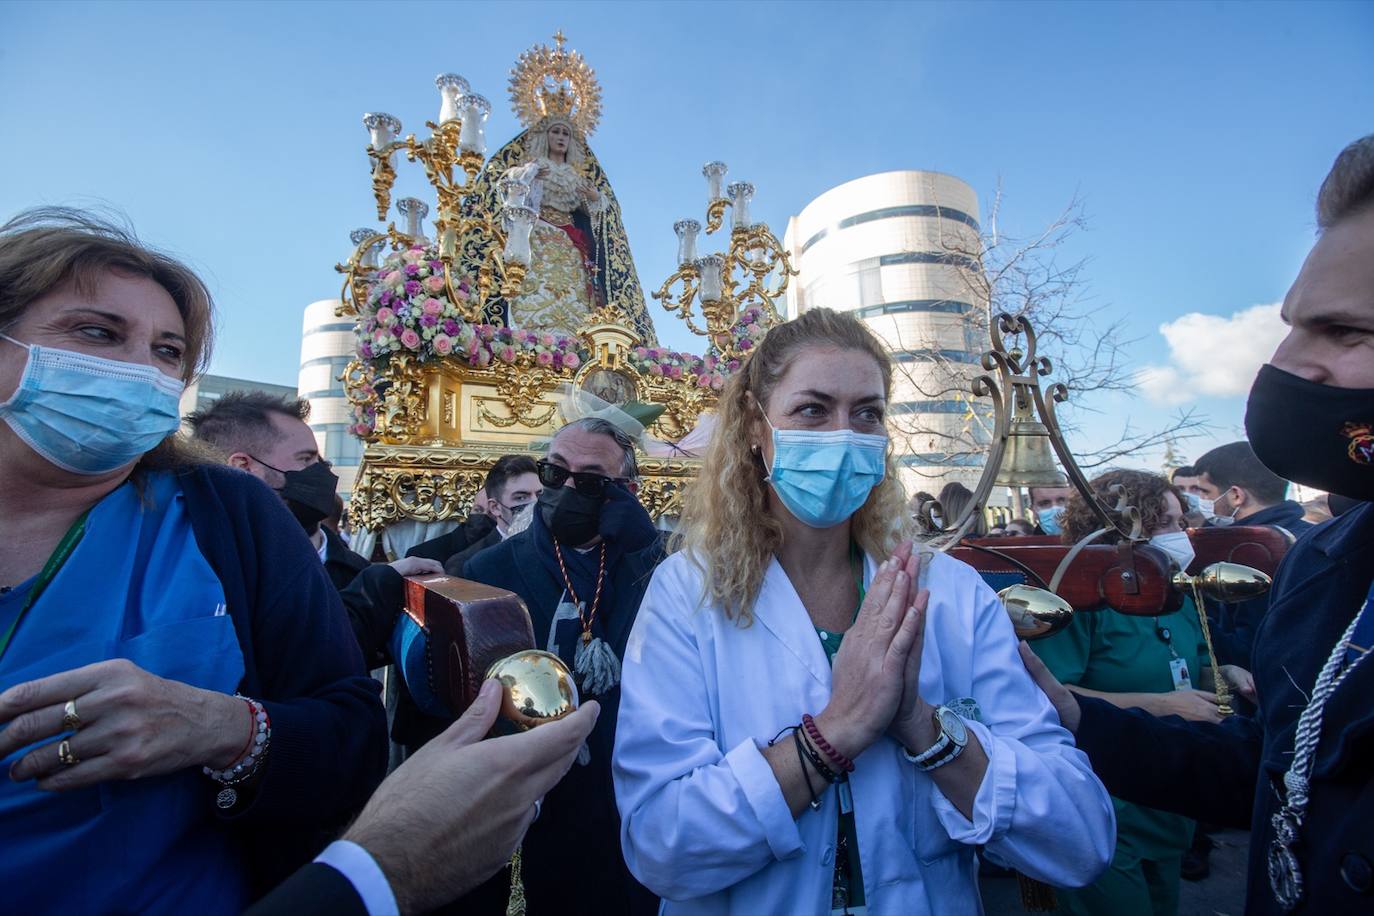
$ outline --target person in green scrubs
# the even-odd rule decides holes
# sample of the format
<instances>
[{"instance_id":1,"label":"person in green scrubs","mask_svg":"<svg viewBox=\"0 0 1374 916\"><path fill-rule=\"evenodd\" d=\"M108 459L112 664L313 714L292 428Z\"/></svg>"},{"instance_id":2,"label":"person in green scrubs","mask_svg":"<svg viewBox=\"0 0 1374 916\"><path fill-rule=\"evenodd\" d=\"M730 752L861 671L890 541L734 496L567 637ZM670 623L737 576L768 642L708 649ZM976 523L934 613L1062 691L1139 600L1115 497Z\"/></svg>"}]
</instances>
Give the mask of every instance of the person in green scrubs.
<instances>
[{"instance_id":1,"label":"person in green scrubs","mask_svg":"<svg viewBox=\"0 0 1374 916\"><path fill-rule=\"evenodd\" d=\"M1100 697L1122 707L1140 707L1156 715L1179 715L1189 720L1221 721L1215 693L1201 688L1211 684L1211 669L1203 670L1209 658L1197 609L1190 597L1177 612L1157 617L1125 616L1105 606L1095 611L1075 613L1072 623L1059 633L1029 644L1060 681L1077 693ZM1187 818L1113 798L1117 819L1117 845L1110 869L1095 883L1083 889L1057 889L1058 912L1083 916L1173 916L1178 910L1181 858L1191 844L1195 823ZM1152 545L1166 552L1181 569L1193 559L1184 528L1182 494L1160 475L1139 471L1118 470L1097 477L1091 484L1107 506L1117 502L1109 487L1122 486L1127 504L1137 507ZM1078 494L1073 495L1063 520L1065 543L1073 543L1102 526ZM1244 694L1249 675L1238 669L1221 673ZM1120 539L1111 531L1097 540L1098 544Z\"/></svg>"}]
</instances>

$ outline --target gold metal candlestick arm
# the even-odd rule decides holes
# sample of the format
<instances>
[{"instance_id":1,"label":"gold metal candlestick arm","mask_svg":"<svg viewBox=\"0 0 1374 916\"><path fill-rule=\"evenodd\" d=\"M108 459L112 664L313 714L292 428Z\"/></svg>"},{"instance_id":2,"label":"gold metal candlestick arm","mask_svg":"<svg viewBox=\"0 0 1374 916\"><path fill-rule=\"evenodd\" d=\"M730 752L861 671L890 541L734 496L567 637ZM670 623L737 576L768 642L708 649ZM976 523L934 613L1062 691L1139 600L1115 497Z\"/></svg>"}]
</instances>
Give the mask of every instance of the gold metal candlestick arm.
<instances>
[{"instance_id":1,"label":"gold metal candlestick arm","mask_svg":"<svg viewBox=\"0 0 1374 916\"><path fill-rule=\"evenodd\" d=\"M713 200L708 204L707 211L706 233L710 235L722 227L726 210L730 207L730 200L726 198L718 198Z\"/></svg>"}]
</instances>

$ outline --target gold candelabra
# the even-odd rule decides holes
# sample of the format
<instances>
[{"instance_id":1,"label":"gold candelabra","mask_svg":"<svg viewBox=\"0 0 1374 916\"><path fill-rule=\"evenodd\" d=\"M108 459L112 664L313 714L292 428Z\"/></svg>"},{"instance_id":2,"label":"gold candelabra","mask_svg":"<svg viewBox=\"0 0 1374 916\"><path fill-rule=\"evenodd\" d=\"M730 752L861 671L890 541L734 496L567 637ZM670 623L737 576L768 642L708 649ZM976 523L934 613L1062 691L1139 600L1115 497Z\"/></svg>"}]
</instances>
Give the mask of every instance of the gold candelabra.
<instances>
[{"instance_id":1,"label":"gold candelabra","mask_svg":"<svg viewBox=\"0 0 1374 916\"><path fill-rule=\"evenodd\" d=\"M756 306L764 311L768 325L781 321L774 302L786 292L791 277L796 275L790 256L766 224L750 222L749 207L756 188L744 180L730 183L722 194L721 181L728 168L723 162L713 161L702 168L708 184L706 235L722 228L727 209L732 215L728 249L722 253L696 254L702 223L690 218L677 221L673 227L678 239L678 268L652 296L662 302L665 309L680 316L693 332L708 339L725 359L737 359L742 357L731 329L749 307ZM696 322L699 311L704 327Z\"/></svg>"}]
</instances>

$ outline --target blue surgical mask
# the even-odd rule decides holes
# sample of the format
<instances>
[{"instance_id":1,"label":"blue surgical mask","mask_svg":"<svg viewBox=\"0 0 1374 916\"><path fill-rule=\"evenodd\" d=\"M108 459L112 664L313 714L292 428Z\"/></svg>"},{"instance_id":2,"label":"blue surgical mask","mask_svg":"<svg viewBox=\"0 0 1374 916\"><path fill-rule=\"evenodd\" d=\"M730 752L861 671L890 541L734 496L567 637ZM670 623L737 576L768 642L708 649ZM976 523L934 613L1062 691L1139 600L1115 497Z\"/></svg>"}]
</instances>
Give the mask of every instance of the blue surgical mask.
<instances>
[{"instance_id":1,"label":"blue surgical mask","mask_svg":"<svg viewBox=\"0 0 1374 916\"><path fill-rule=\"evenodd\" d=\"M1185 530L1156 534L1149 539L1150 544L1167 554L1181 570L1186 570L1195 558L1195 551L1192 545L1190 537Z\"/></svg>"},{"instance_id":2,"label":"blue surgical mask","mask_svg":"<svg viewBox=\"0 0 1374 916\"><path fill-rule=\"evenodd\" d=\"M1215 518L1214 501L1210 499L1206 499L1195 493L1190 492L1185 494L1191 509L1200 513L1206 518Z\"/></svg>"},{"instance_id":3,"label":"blue surgical mask","mask_svg":"<svg viewBox=\"0 0 1374 916\"><path fill-rule=\"evenodd\" d=\"M796 518L812 528L829 528L846 521L864 504L873 488L884 479L888 440L885 435L856 433L849 429L829 431L792 430L772 428L774 453L768 479L780 500Z\"/></svg>"},{"instance_id":4,"label":"blue surgical mask","mask_svg":"<svg viewBox=\"0 0 1374 916\"><path fill-rule=\"evenodd\" d=\"M1035 510L1041 531L1047 535L1058 536L1063 533L1062 518L1066 510L1063 505Z\"/></svg>"},{"instance_id":5,"label":"blue surgical mask","mask_svg":"<svg viewBox=\"0 0 1374 916\"><path fill-rule=\"evenodd\" d=\"M135 461L175 431L180 425L179 400L185 383L150 366L105 359L73 351L27 344L1 334L0 338L27 349L29 355L20 383L11 397L0 405L0 417L30 448L53 465L73 473L92 476L107 473Z\"/></svg>"}]
</instances>

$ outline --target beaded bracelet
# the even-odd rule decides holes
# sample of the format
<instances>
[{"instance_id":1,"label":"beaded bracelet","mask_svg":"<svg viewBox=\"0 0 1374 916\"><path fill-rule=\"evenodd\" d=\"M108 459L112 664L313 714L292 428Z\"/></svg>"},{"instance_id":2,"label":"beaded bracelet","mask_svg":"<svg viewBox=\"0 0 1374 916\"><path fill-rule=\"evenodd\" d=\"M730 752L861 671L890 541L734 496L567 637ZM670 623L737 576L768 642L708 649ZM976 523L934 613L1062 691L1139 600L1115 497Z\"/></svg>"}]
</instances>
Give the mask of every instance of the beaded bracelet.
<instances>
[{"instance_id":1,"label":"beaded bracelet","mask_svg":"<svg viewBox=\"0 0 1374 916\"><path fill-rule=\"evenodd\" d=\"M804 751L812 766L825 782L832 784L840 782L844 777L833 769L817 751L809 739L803 736L800 728L794 730L794 735L800 747Z\"/></svg>"},{"instance_id":2,"label":"beaded bracelet","mask_svg":"<svg viewBox=\"0 0 1374 916\"><path fill-rule=\"evenodd\" d=\"M236 762L222 771L206 766L202 768L203 773L223 786L216 799L216 805L222 809L230 809L237 801L237 791L234 787L243 783L255 776L264 758L270 742L271 732L270 717L265 707L258 701L247 697L235 695L249 706L251 717L251 731L248 743Z\"/></svg>"},{"instance_id":3,"label":"beaded bracelet","mask_svg":"<svg viewBox=\"0 0 1374 916\"><path fill-rule=\"evenodd\" d=\"M846 773L853 772L855 768L853 762L847 757L831 746L823 737L810 714L803 714L802 722L808 736L828 759L834 764L836 769Z\"/></svg>"}]
</instances>

